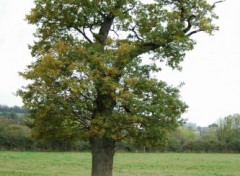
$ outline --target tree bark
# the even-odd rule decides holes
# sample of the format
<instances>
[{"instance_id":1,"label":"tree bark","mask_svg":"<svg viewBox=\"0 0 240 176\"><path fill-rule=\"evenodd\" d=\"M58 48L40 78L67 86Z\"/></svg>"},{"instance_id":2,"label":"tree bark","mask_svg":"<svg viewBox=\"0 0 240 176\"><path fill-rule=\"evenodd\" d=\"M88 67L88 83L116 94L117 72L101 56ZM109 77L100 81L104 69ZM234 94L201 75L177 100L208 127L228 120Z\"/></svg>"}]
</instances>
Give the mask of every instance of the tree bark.
<instances>
[{"instance_id":1,"label":"tree bark","mask_svg":"<svg viewBox=\"0 0 240 176\"><path fill-rule=\"evenodd\" d=\"M115 142L111 139L104 137L100 138L98 137L94 137L90 139L90 141L92 149L92 176L112 176L113 164L113 157L115 153Z\"/></svg>"}]
</instances>

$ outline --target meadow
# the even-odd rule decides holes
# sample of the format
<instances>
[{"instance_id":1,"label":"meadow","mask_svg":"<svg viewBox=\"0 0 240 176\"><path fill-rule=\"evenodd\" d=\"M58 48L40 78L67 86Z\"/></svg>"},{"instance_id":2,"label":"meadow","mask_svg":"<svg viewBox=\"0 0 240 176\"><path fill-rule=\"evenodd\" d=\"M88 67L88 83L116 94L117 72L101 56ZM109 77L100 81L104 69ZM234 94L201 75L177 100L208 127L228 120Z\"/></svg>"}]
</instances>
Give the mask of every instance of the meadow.
<instances>
[{"instance_id":1,"label":"meadow","mask_svg":"<svg viewBox=\"0 0 240 176\"><path fill-rule=\"evenodd\" d=\"M116 176L240 176L240 154L212 154L174 153L118 153L115 155L114 166L114 170L113 175ZM16 152L0 151L0 176L86 176L90 175L91 165L91 153L59 152Z\"/></svg>"}]
</instances>

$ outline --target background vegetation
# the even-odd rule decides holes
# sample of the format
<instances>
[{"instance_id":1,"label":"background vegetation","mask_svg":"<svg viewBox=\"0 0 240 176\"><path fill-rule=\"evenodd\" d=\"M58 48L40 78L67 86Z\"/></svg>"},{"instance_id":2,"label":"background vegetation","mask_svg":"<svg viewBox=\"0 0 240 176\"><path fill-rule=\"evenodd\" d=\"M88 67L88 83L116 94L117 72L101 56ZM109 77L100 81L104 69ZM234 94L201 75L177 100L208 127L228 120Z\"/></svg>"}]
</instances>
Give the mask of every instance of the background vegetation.
<instances>
[{"instance_id":1,"label":"background vegetation","mask_svg":"<svg viewBox=\"0 0 240 176\"><path fill-rule=\"evenodd\" d=\"M129 142L125 142L117 143L116 147L118 151L138 152L151 152L156 151L165 152L163 151L172 152L240 152L240 114L233 114L220 119L217 122L206 127L200 127L192 123L187 123L179 128L168 136L168 140L164 147L160 147L150 148L140 144L137 145ZM31 129L26 116L27 114L25 110L18 106L11 107L0 105L0 150L21 150L44 151L90 151L90 143L79 139L64 140L64 138L50 138L47 140L32 140L30 133Z\"/></svg>"}]
</instances>

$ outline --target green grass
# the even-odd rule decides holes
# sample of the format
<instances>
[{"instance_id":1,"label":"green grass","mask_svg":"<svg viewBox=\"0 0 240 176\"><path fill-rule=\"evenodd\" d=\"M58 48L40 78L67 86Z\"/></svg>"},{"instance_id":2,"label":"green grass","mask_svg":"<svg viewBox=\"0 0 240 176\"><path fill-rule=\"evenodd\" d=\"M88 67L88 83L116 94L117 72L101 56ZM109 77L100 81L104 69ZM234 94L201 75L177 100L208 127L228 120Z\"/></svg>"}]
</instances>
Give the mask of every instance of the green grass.
<instances>
[{"instance_id":1,"label":"green grass","mask_svg":"<svg viewBox=\"0 0 240 176\"><path fill-rule=\"evenodd\" d=\"M240 154L187 154L157 153L118 153L115 155L113 176L240 176ZM86 176L90 175L91 165L91 153L74 153L34 152L8 152L0 151L0 176Z\"/></svg>"}]
</instances>

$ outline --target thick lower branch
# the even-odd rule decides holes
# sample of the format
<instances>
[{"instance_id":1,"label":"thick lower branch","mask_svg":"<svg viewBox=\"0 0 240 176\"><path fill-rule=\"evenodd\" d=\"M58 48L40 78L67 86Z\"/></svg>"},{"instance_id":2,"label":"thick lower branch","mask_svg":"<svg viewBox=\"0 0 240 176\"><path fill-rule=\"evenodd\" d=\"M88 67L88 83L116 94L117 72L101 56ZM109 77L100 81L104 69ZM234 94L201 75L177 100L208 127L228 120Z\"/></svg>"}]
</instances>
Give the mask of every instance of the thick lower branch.
<instances>
[{"instance_id":1,"label":"thick lower branch","mask_svg":"<svg viewBox=\"0 0 240 176\"><path fill-rule=\"evenodd\" d=\"M112 25L115 17L114 15L110 15L106 17L105 16L104 22L103 22L99 31L99 34L96 36L95 36L98 41L102 44L104 44L107 38Z\"/></svg>"}]
</instances>

